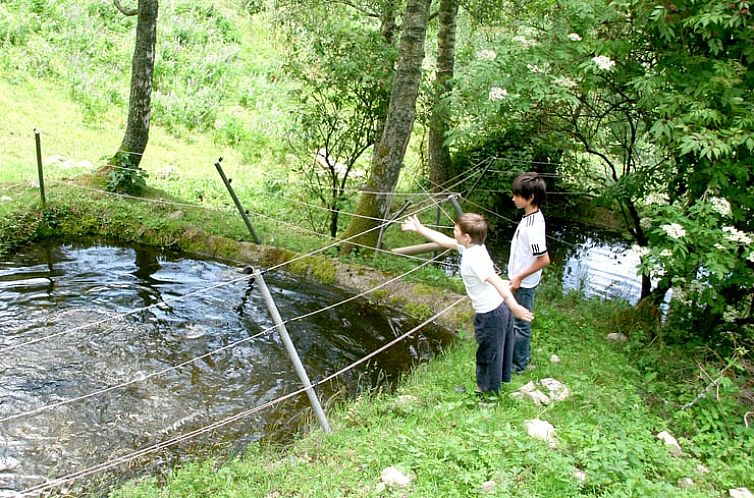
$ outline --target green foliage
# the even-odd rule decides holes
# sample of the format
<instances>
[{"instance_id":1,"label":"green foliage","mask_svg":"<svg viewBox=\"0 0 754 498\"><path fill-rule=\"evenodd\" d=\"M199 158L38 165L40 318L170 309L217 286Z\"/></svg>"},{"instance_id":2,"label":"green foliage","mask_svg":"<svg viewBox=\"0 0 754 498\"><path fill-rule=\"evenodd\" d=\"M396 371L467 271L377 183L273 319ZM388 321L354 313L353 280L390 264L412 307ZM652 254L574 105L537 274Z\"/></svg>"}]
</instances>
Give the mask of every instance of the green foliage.
<instances>
[{"instance_id":1,"label":"green foliage","mask_svg":"<svg viewBox=\"0 0 754 498\"><path fill-rule=\"evenodd\" d=\"M133 155L127 152L119 151L109 160L109 164L106 171L107 177L107 182L105 188L108 192L113 192L131 194L135 195L141 193L146 186L146 179L149 175L148 172L136 166L133 161Z\"/></svg>"}]
</instances>

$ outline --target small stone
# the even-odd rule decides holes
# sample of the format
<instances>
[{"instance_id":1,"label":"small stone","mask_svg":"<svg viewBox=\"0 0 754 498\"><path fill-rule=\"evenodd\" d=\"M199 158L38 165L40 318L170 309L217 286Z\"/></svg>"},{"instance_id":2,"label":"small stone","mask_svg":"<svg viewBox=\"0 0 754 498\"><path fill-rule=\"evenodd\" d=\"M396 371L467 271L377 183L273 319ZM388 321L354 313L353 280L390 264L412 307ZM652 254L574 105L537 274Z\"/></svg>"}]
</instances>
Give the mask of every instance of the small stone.
<instances>
[{"instance_id":1,"label":"small stone","mask_svg":"<svg viewBox=\"0 0 754 498\"><path fill-rule=\"evenodd\" d=\"M584 471L580 469L576 469L573 474L574 476L580 484L583 484L586 480L587 477L585 472Z\"/></svg>"},{"instance_id":2,"label":"small stone","mask_svg":"<svg viewBox=\"0 0 754 498\"><path fill-rule=\"evenodd\" d=\"M554 434L555 428L548 422L536 419L526 421L527 432L530 437L543 440L549 442L554 442Z\"/></svg>"},{"instance_id":3,"label":"small stone","mask_svg":"<svg viewBox=\"0 0 754 498\"><path fill-rule=\"evenodd\" d=\"M672 456L682 456L683 452L678 442L672 435L665 431L661 431L663 432L658 433L656 437L664 442L668 448Z\"/></svg>"},{"instance_id":4,"label":"small stone","mask_svg":"<svg viewBox=\"0 0 754 498\"><path fill-rule=\"evenodd\" d=\"M489 480L484 482L481 486L481 490L484 492L493 492L496 487L496 482L493 480Z\"/></svg>"},{"instance_id":5,"label":"small stone","mask_svg":"<svg viewBox=\"0 0 754 498\"><path fill-rule=\"evenodd\" d=\"M168 218L174 220L180 219L185 217L185 213L183 211L179 210L173 212L168 215Z\"/></svg>"},{"instance_id":6,"label":"small stone","mask_svg":"<svg viewBox=\"0 0 754 498\"><path fill-rule=\"evenodd\" d=\"M729 489L729 494L731 498L754 498L754 494L748 489L744 487L739 488Z\"/></svg>"},{"instance_id":7,"label":"small stone","mask_svg":"<svg viewBox=\"0 0 754 498\"><path fill-rule=\"evenodd\" d=\"M551 401L562 401L566 399L570 396L570 391L567 386L566 386L559 381L555 379L551 378L545 378L540 381L541 385L548 389L549 393L549 397Z\"/></svg>"},{"instance_id":8,"label":"small stone","mask_svg":"<svg viewBox=\"0 0 754 498\"><path fill-rule=\"evenodd\" d=\"M9 202L13 200L11 197L7 196L3 195L5 196L0 197L0 202Z\"/></svg>"},{"instance_id":9,"label":"small stone","mask_svg":"<svg viewBox=\"0 0 754 498\"><path fill-rule=\"evenodd\" d=\"M694 481L690 478L687 477L679 479L678 483L678 487L682 489L685 489L690 488L694 486Z\"/></svg>"},{"instance_id":10,"label":"small stone","mask_svg":"<svg viewBox=\"0 0 754 498\"><path fill-rule=\"evenodd\" d=\"M60 155L52 155L54 156L50 156L45 159L45 165L50 165L58 163L61 163L65 161L64 157Z\"/></svg>"},{"instance_id":11,"label":"small stone","mask_svg":"<svg viewBox=\"0 0 754 498\"><path fill-rule=\"evenodd\" d=\"M381 480L386 486L402 488L410 485L413 479L412 477L407 475L394 467L386 467L381 474Z\"/></svg>"},{"instance_id":12,"label":"small stone","mask_svg":"<svg viewBox=\"0 0 754 498\"><path fill-rule=\"evenodd\" d=\"M561 361L559 356L555 354L552 354L550 358L550 362L554 364L560 363L560 361Z\"/></svg>"},{"instance_id":13,"label":"small stone","mask_svg":"<svg viewBox=\"0 0 754 498\"><path fill-rule=\"evenodd\" d=\"M414 405L418 403L418 397L411 395L399 395L396 399L396 405L405 406Z\"/></svg>"},{"instance_id":14,"label":"small stone","mask_svg":"<svg viewBox=\"0 0 754 498\"><path fill-rule=\"evenodd\" d=\"M709 473L709 469L705 466L702 464L698 464L696 467L696 472L703 475Z\"/></svg>"},{"instance_id":15,"label":"small stone","mask_svg":"<svg viewBox=\"0 0 754 498\"><path fill-rule=\"evenodd\" d=\"M536 385L534 381L531 381L526 384L520 387L517 391L523 393L527 393L536 390Z\"/></svg>"},{"instance_id":16,"label":"small stone","mask_svg":"<svg viewBox=\"0 0 754 498\"><path fill-rule=\"evenodd\" d=\"M611 333L607 335L607 339L616 342L624 343L628 340L627 336L621 333Z\"/></svg>"},{"instance_id":17,"label":"small stone","mask_svg":"<svg viewBox=\"0 0 754 498\"><path fill-rule=\"evenodd\" d=\"M525 393L534 403L534 404L538 406L549 405L551 401L547 395L542 392L538 390L536 390L529 392Z\"/></svg>"}]
</instances>

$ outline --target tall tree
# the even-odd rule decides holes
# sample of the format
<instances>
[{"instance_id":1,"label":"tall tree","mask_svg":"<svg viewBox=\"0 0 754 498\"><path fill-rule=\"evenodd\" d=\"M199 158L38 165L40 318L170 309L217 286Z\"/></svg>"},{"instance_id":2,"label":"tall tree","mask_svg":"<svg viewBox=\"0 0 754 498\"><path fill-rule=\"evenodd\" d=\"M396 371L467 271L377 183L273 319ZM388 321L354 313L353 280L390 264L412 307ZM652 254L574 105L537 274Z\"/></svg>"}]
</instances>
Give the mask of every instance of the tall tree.
<instances>
[{"instance_id":1,"label":"tall tree","mask_svg":"<svg viewBox=\"0 0 754 498\"><path fill-rule=\"evenodd\" d=\"M136 8L125 8L119 0L113 0L114 4L119 11L127 16L137 15L137 23L135 41L132 62L132 69L130 85L129 108L125 134L119 150L116 154L113 161L117 166L138 170L141 159L148 143L151 114L151 96L157 34L158 0L139 0Z\"/></svg>"},{"instance_id":2,"label":"tall tree","mask_svg":"<svg viewBox=\"0 0 754 498\"><path fill-rule=\"evenodd\" d=\"M450 114L447 99L452 89L451 81L453 77L455 57L456 21L458 10L458 0L440 0L439 13L439 28L437 40L437 65L434 88L432 113L430 118L429 139L428 147L430 170L430 182L433 188L443 185L450 178L451 158L448 145L446 143L446 134L449 128L449 122Z\"/></svg>"},{"instance_id":3,"label":"tall tree","mask_svg":"<svg viewBox=\"0 0 754 498\"><path fill-rule=\"evenodd\" d=\"M345 235L348 238L353 237L356 242L373 247L377 244L379 219L388 216L393 192L396 186L412 130L416 112L415 108L422 72L422 63L424 59L424 44L431 0L408 0L401 30L399 56L391 93L384 130L374 149L369 177L356 209L357 217L353 218ZM343 252L348 252L352 246L344 245Z\"/></svg>"}]
</instances>

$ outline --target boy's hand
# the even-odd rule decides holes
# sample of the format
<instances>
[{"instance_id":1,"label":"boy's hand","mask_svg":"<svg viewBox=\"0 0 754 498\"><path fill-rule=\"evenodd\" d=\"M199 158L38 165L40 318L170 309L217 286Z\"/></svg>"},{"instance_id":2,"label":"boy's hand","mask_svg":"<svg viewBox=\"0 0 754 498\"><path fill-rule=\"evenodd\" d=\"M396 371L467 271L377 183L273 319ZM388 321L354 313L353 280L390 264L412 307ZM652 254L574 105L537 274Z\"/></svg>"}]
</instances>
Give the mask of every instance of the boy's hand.
<instances>
[{"instance_id":1,"label":"boy's hand","mask_svg":"<svg viewBox=\"0 0 754 498\"><path fill-rule=\"evenodd\" d=\"M510 287L511 291L514 291L520 288L522 280L522 278L518 276L515 276L510 279Z\"/></svg>"},{"instance_id":2,"label":"boy's hand","mask_svg":"<svg viewBox=\"0 0 754 498\"><path fill-rule=\"evenodd\" d=\"M530 312L527 308L517 303L509 307L511 312L515 318L526 321L532 321L534 317L531 311Z\"/></svg>"},{"instance_id":3,"label":"boy's hand","mask_svg":"<svg viewBox=\"0 0 754 498\"><path fill-rule=\"evenodd\" d=\"M420 228L422 225L418 219L416 215L410 215L402 222L401 227L401 231L412 231L419 232Z\"/></svg>"}]
</instances>

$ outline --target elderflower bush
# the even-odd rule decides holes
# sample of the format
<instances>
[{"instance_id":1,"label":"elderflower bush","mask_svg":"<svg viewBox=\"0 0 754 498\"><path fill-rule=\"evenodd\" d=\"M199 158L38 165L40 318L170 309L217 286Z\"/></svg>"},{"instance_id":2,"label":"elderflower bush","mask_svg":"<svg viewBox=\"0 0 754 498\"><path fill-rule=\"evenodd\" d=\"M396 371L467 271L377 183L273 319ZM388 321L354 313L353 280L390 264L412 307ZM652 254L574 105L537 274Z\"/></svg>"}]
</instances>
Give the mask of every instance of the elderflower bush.
<instances>
[{"instance_id":1,"label":"elderflower bush","mask_svg":"<svg viewBox=\"0 0 754 498\"><path fill-rule=\"evenodd\" d=\"M730 202L722 197L708 197L696 202L685 213L675 206L664 204L654 205L656 216L648 233L650 241L649 247L639 248L642 259L641 272L663 279L662 283L673 287L674 306L680 315L692 319L708 313L715 315L721 328L745 334L746 328L736 329L734 323L748 318L754 283L754 234L736 227Z\"/></svg>"}]
</instances>

